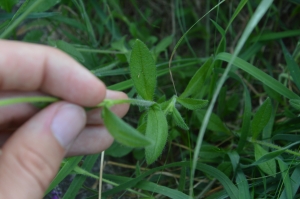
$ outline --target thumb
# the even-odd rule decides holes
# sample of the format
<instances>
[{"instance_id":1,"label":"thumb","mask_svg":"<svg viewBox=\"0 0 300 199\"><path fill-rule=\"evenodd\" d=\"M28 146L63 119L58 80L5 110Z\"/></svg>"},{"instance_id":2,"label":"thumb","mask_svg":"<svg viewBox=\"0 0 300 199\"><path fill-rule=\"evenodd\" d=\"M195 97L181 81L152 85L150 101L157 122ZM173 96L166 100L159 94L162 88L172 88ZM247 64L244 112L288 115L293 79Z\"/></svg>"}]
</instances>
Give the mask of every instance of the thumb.
<instances>
[{"instance_id":1,"label":"thumb","mask_svg":"<svg viewBox=\"0 0 300 199\"><path fill-rule=\"evenodd\" d=\"M66 153L67 150L84 127L86 122L86 116L84 110L79 106L64 102L58 102L44 109L19 128L5 144L2 149L0 157L0 198L28 198L32 199L37 198L42 198L45 191L56 174L59 168L61 161Z\"/></svg>"}]
</instances>

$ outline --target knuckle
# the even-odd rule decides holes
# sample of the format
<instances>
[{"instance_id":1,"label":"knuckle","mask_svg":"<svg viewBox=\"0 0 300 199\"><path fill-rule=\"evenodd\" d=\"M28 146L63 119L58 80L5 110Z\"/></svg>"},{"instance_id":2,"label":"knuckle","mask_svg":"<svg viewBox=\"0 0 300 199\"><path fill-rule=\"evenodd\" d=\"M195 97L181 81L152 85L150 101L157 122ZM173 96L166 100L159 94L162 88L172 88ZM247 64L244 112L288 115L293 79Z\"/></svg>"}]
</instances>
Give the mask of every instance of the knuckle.
<instances>
[{"instance_id":1,"label":"knuckle","mask_svg":"<svg viewBox=\"0 0 300 199\"><path fill-rule=\"evenodd\" d=\"M22 147L22 153L17 153L16 157L17 161L22 169L21 169L24 175L25 176L29 176L32 178L33 182L38 184L37 185L42 189L40 190L46 190L48 185L52 179L54 174L56 173L56 168L49 162L47 158L43 156L43 154L36 149L31 146L26 146Z\"/></svg>"}]
</instances>

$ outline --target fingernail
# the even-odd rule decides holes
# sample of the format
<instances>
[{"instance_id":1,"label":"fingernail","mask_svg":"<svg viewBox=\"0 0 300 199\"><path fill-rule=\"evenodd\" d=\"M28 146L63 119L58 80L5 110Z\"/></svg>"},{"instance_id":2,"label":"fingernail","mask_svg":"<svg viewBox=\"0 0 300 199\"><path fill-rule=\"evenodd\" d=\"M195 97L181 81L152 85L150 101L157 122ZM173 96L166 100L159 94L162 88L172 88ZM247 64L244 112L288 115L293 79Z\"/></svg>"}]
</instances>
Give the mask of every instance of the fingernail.
<instances>
[{"instance_id":1,"label":"fingernail","mask_svg":"<svg viewBox=\"0 0 300 199\"><path fill-rule=\"evenodd\" d=\"M77 136L82 130L83 129L86 122L86 118L84 110L80 107L72 104L64 104L56 114L52 120L51 129L54 136L58 141L61 145L63 147L66 149L73 142Z\"/></svg>"}]
</instances>

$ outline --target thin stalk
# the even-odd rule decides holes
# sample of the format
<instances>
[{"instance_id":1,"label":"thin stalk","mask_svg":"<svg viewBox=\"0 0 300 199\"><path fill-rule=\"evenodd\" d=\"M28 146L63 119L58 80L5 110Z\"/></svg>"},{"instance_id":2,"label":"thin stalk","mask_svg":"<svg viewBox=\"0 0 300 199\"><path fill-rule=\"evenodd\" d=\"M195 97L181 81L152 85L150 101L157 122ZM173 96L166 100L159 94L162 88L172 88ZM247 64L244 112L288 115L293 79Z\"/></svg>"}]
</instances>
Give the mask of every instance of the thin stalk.
<instances>
[{"instance_id":1,"label":"thin stalk","mask_svg":"<svg viewBox=\"0 0 300 199\"><path fill-rule=\"evenodd\" d=\"M271 148L278 149L278 150L282 149L282 147L269 143L257 140L255 140L249 139L248 141L252 143L254 143L264 146ZM294 151L288 149L284 151L287 153L289 153L293 155L298 156L300 157L300 153L298 153Z\"/></svg>"},{"instance_id":2,"label":"thin stalk","mask_svg":"<svg viewBox=\"0 0 300 199\"><path fill-rule=\"evenodd\" d=\"M125 54L126 52L115 51L105 50L94 49L82 48L76 48L77 51L82 52L96 53L103 54Z\"/></svg>"},{"instance_id":3,"label":"thin stalk","mask_svg":"<svg viewBox=\"0 0 300 199\"><path fill-rule=\"evenodd\" d=\"M103 165L104 161L104 157L105 151L102 151L101 154L100 168L99 177L99 195L98 193L99 199L101 199L102 195L101 192L102 194L102 187L103 175L103 171L104 167L103 169L104 163Z\"/></svg>"}]
</instances>

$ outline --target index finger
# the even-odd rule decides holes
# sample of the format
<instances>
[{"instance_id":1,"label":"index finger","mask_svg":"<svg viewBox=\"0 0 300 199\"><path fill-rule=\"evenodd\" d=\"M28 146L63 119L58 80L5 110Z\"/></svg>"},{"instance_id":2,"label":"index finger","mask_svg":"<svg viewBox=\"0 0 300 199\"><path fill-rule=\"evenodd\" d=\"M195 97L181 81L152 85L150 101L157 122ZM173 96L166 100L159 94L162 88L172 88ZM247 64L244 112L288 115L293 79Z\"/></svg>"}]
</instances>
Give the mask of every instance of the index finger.
<instances>
[{"instance_id":1,"label":"index finger","mask_svg":"<svg viewBox=\"0 0 300 199\"><path fill-rule=\"evenodd\" d=\"M94 106L99 103L105 98L106 90L105 85L86 69L68 55L57 49L40 45L30 44L12 41L8 41L0 40L0 90L8 90L31 91L39 90L43 92L83 106Z\"/></svg>"}]
</instances>

